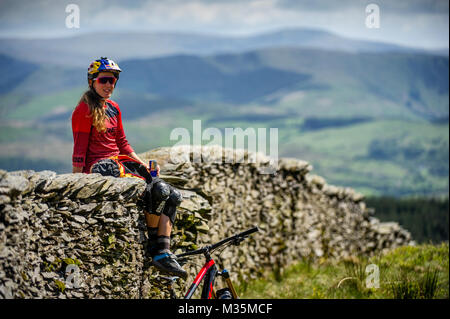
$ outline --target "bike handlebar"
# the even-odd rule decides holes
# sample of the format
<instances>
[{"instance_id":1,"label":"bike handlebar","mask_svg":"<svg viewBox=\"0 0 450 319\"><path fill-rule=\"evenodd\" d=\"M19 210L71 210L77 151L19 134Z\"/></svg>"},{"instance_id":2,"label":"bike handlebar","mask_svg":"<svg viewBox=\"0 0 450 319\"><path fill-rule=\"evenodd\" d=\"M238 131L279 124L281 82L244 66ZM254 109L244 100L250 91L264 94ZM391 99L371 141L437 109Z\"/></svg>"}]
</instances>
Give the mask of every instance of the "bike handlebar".
<instances>
[{"instance_id":1,"label":"bike handlebar","mask_svg":"<svg viewBox=\"0 0 450 319\"><path fill-rule=\"evenodd\" d=\"M212 245L207 246L196 250L176 255L176 257L182 257L199 254L203 253L208 252L217 248L228 242L235 240L242 239L246 238L249 235L255 232L259 231L259 228L256 226L252 228L245 231L224 239Z\"/></svg>"}]
</instances>

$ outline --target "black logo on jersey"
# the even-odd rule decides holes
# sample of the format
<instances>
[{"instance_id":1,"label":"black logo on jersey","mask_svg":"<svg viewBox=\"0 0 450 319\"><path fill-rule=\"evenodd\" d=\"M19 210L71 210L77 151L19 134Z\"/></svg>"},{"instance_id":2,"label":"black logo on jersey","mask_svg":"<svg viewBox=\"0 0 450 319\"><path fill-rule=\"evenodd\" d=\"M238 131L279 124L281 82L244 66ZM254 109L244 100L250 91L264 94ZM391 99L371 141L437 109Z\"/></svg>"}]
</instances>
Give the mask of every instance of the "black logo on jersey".
<instances>
[{"instance_id":1,"label":"black logo on jersey","mask_svg":"<svg viewBox=\"0 0 450 319\"><path fill-rule=\"evenodd\" d=\"M116 127L110 127L112 128L107 128L106 132L108 133L115 134L117 129Z\"/></svg>"},{"instance_id":2,"label":"black logo on jersey","mask_svg":"<svg viewBox=\"0 0 450 319\"><path fill-rule=\"evenodd\" d=\"M107 102L106 115L110 118L116 117L119 113L118 109L111 104L112 103Z\"/></svg>"}]
</instances>

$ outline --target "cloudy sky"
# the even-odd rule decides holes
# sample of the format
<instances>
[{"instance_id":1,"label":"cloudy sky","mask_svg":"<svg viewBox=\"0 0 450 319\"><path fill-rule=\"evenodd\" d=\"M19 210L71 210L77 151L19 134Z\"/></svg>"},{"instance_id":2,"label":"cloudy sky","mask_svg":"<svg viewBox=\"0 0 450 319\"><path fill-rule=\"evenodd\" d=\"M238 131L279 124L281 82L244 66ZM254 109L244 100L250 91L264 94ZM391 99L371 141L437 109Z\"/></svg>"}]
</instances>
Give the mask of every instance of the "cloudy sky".
<instances>
[{"instance_id":1,"label":"cloudy sky","mask_svg":"<svg viewBox=\"0 0 450 319\"><path fill-rule=\"evenodd\" d=\"M290 27L300 27L317 28L354 38L380 41L430 49L449 48L449 0L275 0L133 0L129 1L109 0L0 0L0 37L30 37L34 38L68 36L91 32L106 31L132 31L147 32L164 31L209 33L225 35L242 36ZM76 4L80 11L80 28L67 28L66 19L71 12L65 13L68 4ZM367 18L366 7L373 2L379 9L379 28L367 28L366 23Z\"/></svg>"}]
</instances>

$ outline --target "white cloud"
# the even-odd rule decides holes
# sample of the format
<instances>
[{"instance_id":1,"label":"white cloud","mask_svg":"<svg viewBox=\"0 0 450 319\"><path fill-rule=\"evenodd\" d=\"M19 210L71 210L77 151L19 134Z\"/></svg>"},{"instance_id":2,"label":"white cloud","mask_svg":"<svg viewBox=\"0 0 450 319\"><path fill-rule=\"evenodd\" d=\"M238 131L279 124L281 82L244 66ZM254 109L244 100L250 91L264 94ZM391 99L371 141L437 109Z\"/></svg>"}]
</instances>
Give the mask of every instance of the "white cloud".
<instances>
[{"instance_id":1,"label":"white cloud","mask_svg":"<svg viewBox=\"0 0 450 319\"><path fill-rule=\"evenodd\" d=\"M113 0L29 1L19 1L3 0L0 5L0 34L26 33L36 35L62 34L68 31L64 28L65 6L68 2L80 5L81 25L79 32L103 30L118 31L170 31L215 33L233 35L243 35L286 27L310 27L328 30L345 36L425 47L448 47L448 2L427 0L392 1L380 0L381 29L366 29L365 24L365 7L369 0L335 2L326 0L306 1L262 0L220 0L161 0L157 1L143 0L136 0L127 5L123 1Z\"/></svg>"}]
</instances>

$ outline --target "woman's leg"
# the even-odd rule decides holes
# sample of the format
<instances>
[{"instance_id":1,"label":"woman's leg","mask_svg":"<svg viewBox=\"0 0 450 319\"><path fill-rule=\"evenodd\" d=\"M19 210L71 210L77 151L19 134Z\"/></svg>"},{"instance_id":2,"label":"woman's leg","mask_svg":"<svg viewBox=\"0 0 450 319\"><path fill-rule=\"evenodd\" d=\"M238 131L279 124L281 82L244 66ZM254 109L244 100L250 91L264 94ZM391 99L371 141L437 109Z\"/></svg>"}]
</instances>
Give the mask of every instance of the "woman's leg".
<instances>
[{"instance_id":1,"label":"woman's leg","mask_svg":"<svg viewBox=\"0 0 450 319\"><path fill-rule=\"evenodd\" d=\"M151 256L157 255L158 250L162 250L166 249L169 250L170 246L170 237L172 229L172 224L169 217L165 215L159 215L151 214L145 210L145 215L148 233L149 241L149 251Z\"/></svg>"},{"instance_id":2,"label":"woman's leg","mask_svg":"<svg viewBox=\"0 0 450 319\"><path fill-rule=\"evenodd\" d=\"M158 236L170 236L172 229L172 224L168 216L165 215L161 215L159 220L158 229Z\"/></svg>"},{"instance_id":3,"label":"woman's leg","mask_svg":"<svg viewBox=\"0 0 450 319\"><path fill-rule=\"evenodd\" d=\"M158 230L157 235L159 235L170 236L172 229L172 224L169 217L165 215L160 215L160 216L153 214L148 213L150 212L145 211L146 222L148 228L157 228Z\"/></svg>"},{"instance_id":4,"label":"woman's leg","mask_svg":"<svg viewBox=\"0 0 450 319\"><path fill-rule=\"evenodd\" d=\"M161 271L182 277L186 279L187 274L178 263L170 250L170 237L177 211L177 206L181 204L182 196L180 192L162 181L153 184L148 189L145 197L147 200L147 209L145 215L148 231L149 238L148 245L148 251L152 259L152 264Z\"/></svg>"},{"instance_id":5,"label":"woman's leg","mask_svg":"<svg viewBox=\"0 0 450 319\"><path fill-rule=\"evenodd\" d=\"M158 228L160 217L160 216L153 214L151 214L147 211L145 211L145 215L147 227L150 228Z\"/></svg>"}]
</instances>

